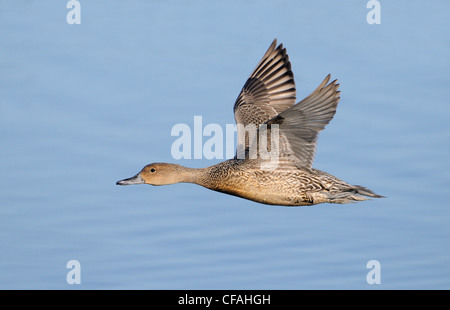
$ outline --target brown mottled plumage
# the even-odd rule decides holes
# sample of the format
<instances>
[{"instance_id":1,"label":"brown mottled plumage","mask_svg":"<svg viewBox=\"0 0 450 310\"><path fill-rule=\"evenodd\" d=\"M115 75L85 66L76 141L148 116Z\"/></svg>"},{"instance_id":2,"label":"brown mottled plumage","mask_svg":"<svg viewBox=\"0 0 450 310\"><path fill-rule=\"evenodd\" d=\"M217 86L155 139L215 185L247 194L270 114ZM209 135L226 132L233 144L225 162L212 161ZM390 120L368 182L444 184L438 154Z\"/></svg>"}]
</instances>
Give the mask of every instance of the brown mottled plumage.
<instances>
[{"instance_id":1,"label":"brown mottled plumage","mask_svg":"<svg viewBox=\"0 0 450 310\"><path fill-rule=\"evenodd\" d=\"M234 158L210 167L198 169L184 167L176 164L154 163L146 166L136 176L116 182L120 185L139 184L164 185L178 183L194 183L213 190L237 196L265 204L289 206L313 205L320 203L346 203L365 200L369 197L377 198L382 197L363 187L349 184L325 172L312 168L318 135L334 116L340 98L336 79L331 83L329 74L313 93L295 105L296 91L291 65L286 50L281 44L277 48L275 39L248 79L235 102L234 111L236 122L238 126L238 150ZM266 127L267 151L274 150L276 155L269 158L263 156L260 149L260 142L257 138L260 133L262 136ZM271 145L272 133L278 128L278 144ZM256 128L254 132L243 130L252 127ZM256 153L251 153L252 147L257 145Z\"/></svg>"}]
</instances>

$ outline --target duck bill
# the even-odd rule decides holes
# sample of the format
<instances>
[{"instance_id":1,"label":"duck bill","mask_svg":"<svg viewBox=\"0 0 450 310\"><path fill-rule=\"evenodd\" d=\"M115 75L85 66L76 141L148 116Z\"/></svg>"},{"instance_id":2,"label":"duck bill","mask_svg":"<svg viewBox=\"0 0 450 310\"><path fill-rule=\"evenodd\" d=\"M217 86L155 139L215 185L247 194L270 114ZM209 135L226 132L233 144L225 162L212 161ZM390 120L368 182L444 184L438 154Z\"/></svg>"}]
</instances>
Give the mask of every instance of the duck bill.
<instances>
[{"instance_id":1,"label":"duck bill","mask_svg":"<svg viewBox=\"0 0 450 310\"><path fill-rule=\"evenodd\" d=\"M118 181L117 183L116 181L116 185L128 185L139 184L143 184L145 183L143 179L142 178L140 173L138 173L138 174L132 177Z\"/></svg>"}]
</instances>

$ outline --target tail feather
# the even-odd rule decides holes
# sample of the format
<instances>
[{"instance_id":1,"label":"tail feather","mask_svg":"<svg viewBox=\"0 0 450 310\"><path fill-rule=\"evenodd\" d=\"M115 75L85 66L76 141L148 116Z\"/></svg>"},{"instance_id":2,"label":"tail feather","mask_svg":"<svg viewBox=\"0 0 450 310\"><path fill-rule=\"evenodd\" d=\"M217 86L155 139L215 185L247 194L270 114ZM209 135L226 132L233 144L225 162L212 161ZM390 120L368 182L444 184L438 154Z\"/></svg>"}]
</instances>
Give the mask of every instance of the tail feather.
<instances>
[{"instance_id":1,"label":"tail feather","mask_svg":"<svg viewBox=\"0 0 450 310\"><path fill-rule=\"evenodd\" d=\"M341 204L367 200L370 199L366 197L377 198L386 198L383 196L379 195L368 189L364 187L360 186L352 186L352 187L340 192L332 192L328 193L328 198L330 203L337 203Z\"/></svg>"},{"instance_id":2,"label":"tail feather","mask_svg":"<svg viewBox=\"0 0 450 310\"><path fill-rule=\"evenodd\" d=\"M369 189L361 186L354 186L354 191L355 189L357 194L366 196L374 198L385 198L385 196L382 196L375 193Z\"/></svg>"}]
</instances>

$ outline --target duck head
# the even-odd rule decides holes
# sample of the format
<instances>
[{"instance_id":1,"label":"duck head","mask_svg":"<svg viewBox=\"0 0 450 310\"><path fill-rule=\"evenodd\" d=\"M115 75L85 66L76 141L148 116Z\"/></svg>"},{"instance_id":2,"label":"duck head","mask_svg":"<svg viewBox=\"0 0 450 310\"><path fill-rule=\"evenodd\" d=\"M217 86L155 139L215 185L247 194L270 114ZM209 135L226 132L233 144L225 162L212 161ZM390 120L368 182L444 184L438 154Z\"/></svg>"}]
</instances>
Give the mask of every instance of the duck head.
<instances>
[{"instance_id":1,"label":"duck head","mask_svg":"<svg viewBox=\"0 0 450 310\"><path fill-rule=\"evenodd\" d=\"M161 185L176 184L174 183L186 182L185 177L187 168L175 164L161 163L153 163L145 166L139 173L132 177L118 181L115 185L127 185L140 184Z\"/></svg>"}]
</instances>

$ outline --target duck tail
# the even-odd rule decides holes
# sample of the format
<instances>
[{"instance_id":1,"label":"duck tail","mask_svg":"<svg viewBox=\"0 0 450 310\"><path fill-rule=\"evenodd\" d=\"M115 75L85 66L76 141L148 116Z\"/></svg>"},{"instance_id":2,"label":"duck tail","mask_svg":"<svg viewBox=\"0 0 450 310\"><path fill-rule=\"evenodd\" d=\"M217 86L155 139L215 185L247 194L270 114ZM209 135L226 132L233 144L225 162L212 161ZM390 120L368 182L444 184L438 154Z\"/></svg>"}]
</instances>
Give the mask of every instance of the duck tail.
<instances>
[{"instance_id":1,"label":"duck tail","mask_svg":"<svg viewBox=\"0 0 450 310\"><path fill-rule=\"evenodd\" d=\"M342 204L345 203L350 203L360 201L368 200L368 197L373 198L385 198L385 197L377 194L372 191L371 190L361 186L353 186L349 188L337 193L330 193L328 199L329 197L329 202Z\"/></svg>"},{"instance_id":2,"label":"duck tail","mask_svg":"<svg viewBox=\"0 0 450 310\"><path fill-rule=\"evenodd\" d=\"M361 186L354 186L353 188L356 192L357 194L369 197L376 198L385 198L385 196L382 196L375 193L369 189Z\"/></svg>"}]
</instances>

